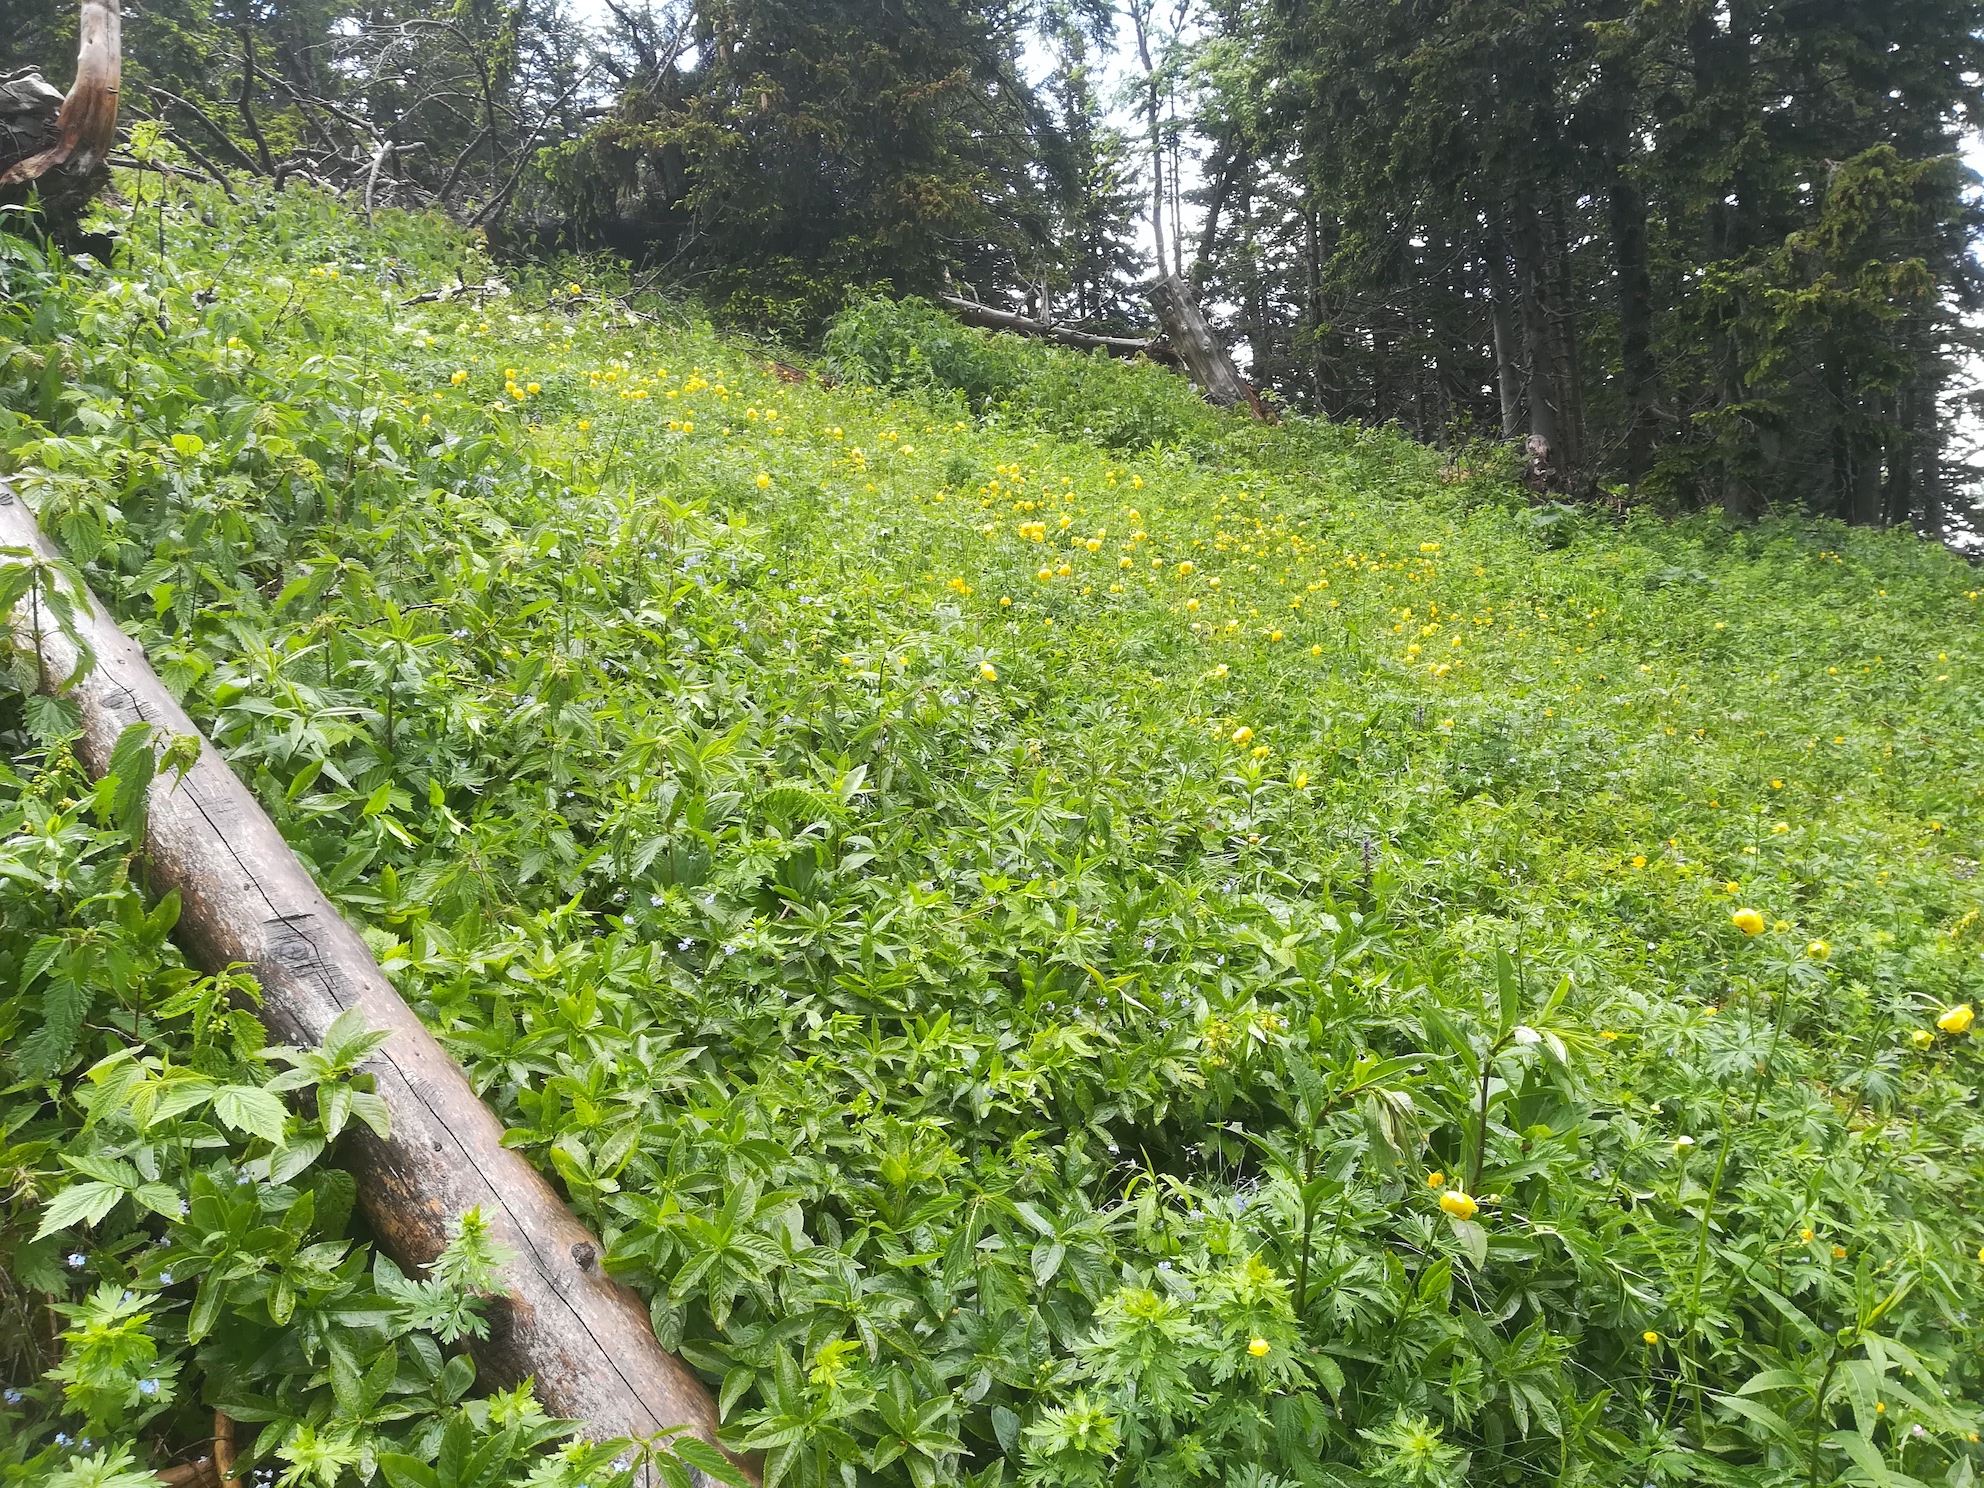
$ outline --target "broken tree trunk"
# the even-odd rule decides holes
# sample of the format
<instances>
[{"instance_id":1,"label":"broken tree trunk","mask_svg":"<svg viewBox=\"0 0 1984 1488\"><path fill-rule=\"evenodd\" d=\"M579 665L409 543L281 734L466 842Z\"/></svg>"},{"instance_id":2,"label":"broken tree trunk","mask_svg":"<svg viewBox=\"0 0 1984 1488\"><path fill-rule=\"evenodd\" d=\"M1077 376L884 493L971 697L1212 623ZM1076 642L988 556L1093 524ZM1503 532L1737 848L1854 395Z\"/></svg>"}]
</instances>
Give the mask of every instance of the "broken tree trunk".
<instances>
[{"instance_id":1,"label":"broken tree trunk","mask_svg":"<svg viewBox=\"0 0 1984 1488\"><path fill-rule=\"evenodd\" d=\"M714 1443L716 1418L708 1391L688 1367L660 1347L640 1299L602 1272L599 1245L522 1155L502 1147L502 1127L440 1045L390 986L362 939L323 895L255 799L204 737L198 762L181 777L153 782L145 834L145 863L154 890L178 892L182 908L175 935L189 961L210 973L245 964L263 988L261 1020L283 1042L315 1048L334 1019L351 1008L391 1037L365 1065L391 1113L386 1139L353 1122L341 1139L339 1159L356 1177L359 1206L383 1250L405 1268L424 1268L441 1252L450 1223L478 1207L510 1254L489 1312L490 1338L474 1347L484 1377L498 1384L533 1378L539 1401L555 1416L579 1420L592 1438L646 1438L682 1426ZM175 736L199 733L98 599L79 594L79 630L97 659L68 694L82 710L78 754L93 776L102 776L121 730L142 721ZM0 481L0 549L29 549L45 560L59 557L24 502ZM29 605L21 604L12 621L17 642L40 649L46 677L65 678L76 668L77 646L50 623L32 635Z\"/></svg>"},{"instance_id":2,"label":"broken tree trunk","mask_svg":"<svg viewBox=\"0 0 1984 1488\"><path fill-rule=\"evenodd\" d=\"M121 14L119 0L82 0L77 72L69 92L50 116L47 107L53 90L35 74L17 76L8 83L6 139L0 140L0 200L22 200L30 187L38 189L51 231L59 239L73 237L85 209L109 181L108 157L115 139L121 81Z\"/></svg>"},{"instance_id":3,"label":"broken tree trunk","mask_svg":"<svg viewBox=\"0 0 1984 1488\"><path fill-rule=\"evenodd\" d=\"M981 304L975 301L952 295L939 295L938 303L967 323L983 328L1006 331L1049 340L1058 344L1085 351L1101 350L1126 359L1141 357L1168 364L1177 364L1178 356L1175 350L1161 341L1150 341L1080 332Z\"/></svg>"},{"instance_id":4,"label":"broken tree trunk","mask_svg":"<svg viewBox=\"0 0 1984 1488\"><path fill-rule=\"evenodd\" d=\"M1163 275L1148 295L1165 335L1208 400L1223 408L1245 403L1259 419L1267 416L1254 389L1240 376L1229 354L1214 336L1187 283L1176 275Z\"/></svg>"}]
</instances>

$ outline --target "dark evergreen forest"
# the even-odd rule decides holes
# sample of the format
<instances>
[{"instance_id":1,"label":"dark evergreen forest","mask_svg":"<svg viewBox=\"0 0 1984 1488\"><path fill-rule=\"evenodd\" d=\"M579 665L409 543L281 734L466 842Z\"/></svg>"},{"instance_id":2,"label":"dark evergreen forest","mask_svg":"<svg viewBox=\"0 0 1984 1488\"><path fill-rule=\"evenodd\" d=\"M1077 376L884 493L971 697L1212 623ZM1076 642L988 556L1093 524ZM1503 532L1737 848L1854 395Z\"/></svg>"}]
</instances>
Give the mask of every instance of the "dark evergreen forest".
<instances>
[{"instance_id":1,"label":"dark evergreen forest","mask_svg":"<svg viewBox=\"0 0 1984 1488\"><path fill-rule=\"evenodd\" d=\"M161 120L187 169L336 184L376 206L441 204L514 253L602 249L699 293L723 314L795 338L814 334L854 285L925 295L948 289L1086 330L1135 333L1149 322L1142 292L1160 269L1191 279L1262 391L1293 409L1406 429L1450 449L1478 440L1543 441L1537 480L1578 497L1636 496L1750 517L1775 504L1944 535L1969 523L1971 478L1955 447L1980 286L1969 246L1978 223L1958 145L1979 114L1979 4L1969 0L1055 0L608 0L584 25L565 0L346 5L337 0L134 0L127 18L127 117ZM10 0L0 67L38 65L63 84L76 20L68 0Z\"/></svg>"}]
</instances>

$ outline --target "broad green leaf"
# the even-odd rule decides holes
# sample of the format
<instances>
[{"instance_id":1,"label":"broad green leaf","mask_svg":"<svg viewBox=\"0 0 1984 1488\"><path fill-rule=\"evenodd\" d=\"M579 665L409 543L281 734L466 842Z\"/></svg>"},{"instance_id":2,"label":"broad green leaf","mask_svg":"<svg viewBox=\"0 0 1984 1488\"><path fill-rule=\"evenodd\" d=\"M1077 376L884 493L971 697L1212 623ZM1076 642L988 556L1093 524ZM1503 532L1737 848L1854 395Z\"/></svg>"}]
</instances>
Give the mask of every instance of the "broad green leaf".
<instances>
[{"instance_id":1,"label":"broad green leaf","mask_svg":"<svg viewBox=\"0 0 1984 1488\"><path fill-rule=\"evenodd\" d=\"M38 1240L76 1224L93 1225L105 1217L124 1195L124 1190L109 1183L91 1181L72 1185L58 1193L45 1210L34 1237Z\"/></svg>"},{"instance_id":2,"label":"broad green leaf","mask_svg":"<svg viewBox=\"0 0 1984 1488\"><path fill-rule=\"evenodd\" d=\"M217 1117L230 1128L250 1134L277 1145L283 1141L287 1112L278 1096L258 1087L228 1084L213 1094L213 1108Z\"/></svg>"}]
</instances>

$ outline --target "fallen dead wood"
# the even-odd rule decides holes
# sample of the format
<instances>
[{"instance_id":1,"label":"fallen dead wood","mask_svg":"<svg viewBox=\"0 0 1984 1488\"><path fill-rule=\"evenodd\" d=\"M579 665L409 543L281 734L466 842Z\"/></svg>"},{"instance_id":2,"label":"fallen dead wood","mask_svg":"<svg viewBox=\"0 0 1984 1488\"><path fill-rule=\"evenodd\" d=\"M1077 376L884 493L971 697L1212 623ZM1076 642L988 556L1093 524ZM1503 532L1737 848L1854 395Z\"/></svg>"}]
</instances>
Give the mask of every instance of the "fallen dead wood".
<instances>
[{"instance_id":1,"label":"fallen dead wood","mask_svg":"<svg viewBox=\"0 0 1984 1488\"><path fill-rule=\"evenodd\" d=\"M391 1037L365 1066L390 1111L391 1134L382 1139L358 1122L345 1130L336 1157L357 1179L359 1205L381 1248L405 1268L423 1268L442 1250L450 1223L478 1207L511 1257L500 1272L504 1292L490 1304L490 1337L474 1349L484 1380L501 1385L532 1377L542 1405L556 1416L579 1420L592 1438L647 1438L683 1426L714 1443L716 1418L709 1392L689 1368L658 1345L640 1299L601 1270L599 1245L522 1155L501 1146L502 1126L471 1088L459 1069L387 982L362 939L325 898L262 809L204 738L198 760L183 776L153 782L144 851L152 888L179 893L182 909L174 936L190 962L211 973L242 964L258 978L265 999L259 1015L276 1039L315 1048L334 1019L351 1008ZM93 776L103 775L122 729L142 721L171 736L198 735L194 725L98 600L83 593L77 629L97 661L67 694L81 709L78 755ZM17 605L12 622L17 643L39 650L47 678L65 678L76 669L78 646L45 618L37 635L32 617L49 609ZM0 481L0 549L28 550L44 561L60 558L23 501Z\"/></svg>"},{"instance_id":2,"label":"fallen dead wood","mask_svg":"<svg viewBox=\"0 0 1984 1488\"><path fill-rule=\"evenodd\" d=\"M1001 330L1048 340L1057 344L1085 351L1103 350L1111 355L1129 359L1144 357L1166 364L1174 364L1179 360L1175 350L1161 341L1098 335L1055 325L951 295L938 295L938 303L967 323L986 329Z\"/></svg>"},{"instance_id":3,"label":"fallen dead wood","mask_svg":"<svg viewBox=\"0 0 1984 1488\"><path fill-rule=\"evenodd\" d=\"M239 1479L235 1470L237 1455L234 1421L223 1411L216 1411L209 1455L159 1471L154 1475L165 1488L239 1488Z\"/></svg>"},{"instance_id":4,"label":"fallen dead wood","mask_svg":"<svg viewBox=\"0 0 1984 1488\"><path fill-rule=\"evenodd\" d=\"M509 286L499 279L491 279L483 283L472 285L462 283L416 294L401 301L402 306L433 303L460 297L507 297L511 292Z\"/></svg>"},{"instance_id":5,"label":"fallen dead wood","mask_svg":"<svg viewBox=\"0 0 1984 1488\"><path fill-rule=\"evenodd\" d=\"M78 63L73 84L51 116L46 109L48 88L35 73L10 80L8 106L21 105L0 142L0 200L18 200L30 186L38 191L51 228L58 240L73 235L89 203L109 182L108 156L115 140L121 78L121 13L118 0L81 0Z\"/></svg>"}]
</instances>

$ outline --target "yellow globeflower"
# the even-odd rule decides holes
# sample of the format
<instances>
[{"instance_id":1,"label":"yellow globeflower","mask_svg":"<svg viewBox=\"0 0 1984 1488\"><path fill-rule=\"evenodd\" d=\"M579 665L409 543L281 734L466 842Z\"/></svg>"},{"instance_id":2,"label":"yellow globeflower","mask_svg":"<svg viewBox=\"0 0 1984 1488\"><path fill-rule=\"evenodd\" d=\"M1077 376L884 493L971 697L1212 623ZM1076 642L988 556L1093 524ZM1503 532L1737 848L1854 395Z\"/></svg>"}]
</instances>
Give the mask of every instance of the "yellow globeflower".
<instances>
[{"instance_id":1,"label":"yellow globeflower","mask_svg":"<svg viewBox=\"0 0 1984 1488\"><path fill-rule=\"evenodd\" d=\"M1911 1043L1918 1049L1928 1049L1934 1042L1934 1035L1929 1029L1917 1029L1912 1031L1910 1035Z\"/></svg>"},{"instance_id":2,"label":"yellow globeflower","mask_svg":"<svg viewBox=\"0 0 1984 1488\"><path fill-rule=\"evenodd\" d=\"M1235 730L1231 737L1233 742L1237 744L1244 744L1250 741L1254 736L1254 731L1249 727L1243 725Z\"/></svg>"},{"instance_id":3,"label":"yellow globeflower","mask_svg":"<svg viewBox=\"0 0 1984 1488\"><path fill-rule=\"evenodd\" d=\"M1441 1195L1439 1202L1440 1208L1449 1215L1460 1220L1470 1220L1478 1211L1478 1203L1471 1197L1458 1189L1450 1189Z\"/></svg>"},{"instance_id":4,"label":"yellow globeflower","mask_svg":"<svg viewBox=\"0 0 1984 1488\"><path fill-rule=\"evenodd\" d=\"M759 489L768 489L771 483L771 479L768 474L769 473L761 472L756 476L756 484Z\"/></svg>"},{"instance_id":5,"label":"yellow globeflower","mask_svg":"<svg viewBox=\"0 0 1984 1488\"><path fill-rule=\"evenodd\" d=\"M1445 1184L1445 1173L1436 1170L1427 1174L1426 1183L1429 1188L1439 1188Z\"/></svg>"},{"instance_id":6,"label":"yellow globeflower","mask_svg":"<svg viewBox=\"0 0 1984 1488\"><path fill-rule=\"evenodd\" d=\"M1657 1345L1660 1341L1660 1337L1658 1333L1652 1330L1647 1330L1642 1335L1643 1341L1646 1345L1651 1346Z\"/></svg>"},{"instance_id":7,"label":"yellow globeflower","mask_svg":"<svg viewBox=\"0 0 1984 1488\"><path fill-rule=\"evenodd\" d=\"M1195 572L1195 564L1189 560L1180 563L1177 567L1177 572L1182 576L1188 576Z\"/></svg>"},{"instance_id":8,"label":"yellow globeflower","mask_svg":"<svg viewBox=\"0 0 1984 1488\"><path fill-rule=\"evenodd\" d=\"M1756 935L1764 929L1765 923L1761 914L1754 909L1744 908L1737 911L1731 915L1731 922L1746 935Z\"/></svg>"},{"instance_id":9,"label":"yellow globeflower","mask_svg":"<svg viewBox=\"0 0 1984 1488\"><path fill-rule=\"evenodd\" d=\"M985 681L991 682L997 680L998 675L992 663L985 661L980 664L980 674Z\"/></svg>"},{"instance_id":10,"label":"yellow globeflower","mask_svg":"<svg viewBox=\"0 0 1984 1488\"><path fill-rule=\"evenodd\" d=\"M1807 953L1812 959L1822 961L1827 960L1832 952L1828 942L1823 939L1816 939L1807 946Z\"/></svg>"},{"instance_id":11,"label":"yellow globeflower","mask_svg":"<svg viewBox=\"0 0 1984 1488\"><path fill-rule=\"evenodd\" d=\"M1974 1010L1970 1004L1960 1004L1945 1011L1937 1020L1937 1027L1944 1032L1954 1035L1962 1035L1968 1031L1974 1020Z\"/></svg>"},{"instance_id":12,"label":"yellow globeflower","mask_svg":"<svg viewBox=\"0 0 1984 1488\"><path fill-rule=\"evenodd\" d=\"M1256 1336L1249 1342L1248 1351L1250 1355L1257 1358L1264 1357L1271 1351L1271 1345L1263 1338Z\"/></svg>"}]
</instances>

